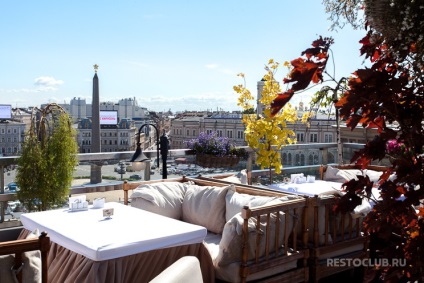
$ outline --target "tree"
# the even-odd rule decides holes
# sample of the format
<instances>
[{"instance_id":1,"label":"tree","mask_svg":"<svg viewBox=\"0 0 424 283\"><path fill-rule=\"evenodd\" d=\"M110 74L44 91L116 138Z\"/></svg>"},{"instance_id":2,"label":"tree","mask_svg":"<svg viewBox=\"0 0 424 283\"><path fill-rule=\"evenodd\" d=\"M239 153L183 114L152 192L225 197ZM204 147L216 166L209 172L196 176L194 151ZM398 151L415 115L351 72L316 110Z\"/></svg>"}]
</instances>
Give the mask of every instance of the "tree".
<instances>
[{"instance_id":1,"label":"tree","mask_svg":"<svg viewBox=\"0 0 424 283\"><path fill-rule=\"evenodd\" d=\"M284 146L295 142L295 134L292 130L287 128L287 123L294 123L297 119L297 114L294 108L289 104L285 106L281 112L276 115L271 115L271 108L268 106L271 102L281 91L280 86L274 78L275 73L279 67L279 63L270 59L266 67L267 72L264 77L265 84L259 102L267 107L264 109L263 113L253 114L244 114L242 121L246 125L245 133L245 137L248 144L256 153L256 163L262 169L269 168L269 176L272 183L272 167L277 174L281 173L282 165L280 150ZM238 104L247 113L250 109L254 109L252 102L255 99L248 89L243 85L238 85L233 88L239 95ZM244 79L244 73L239 75Z\"/></svg>"},{"instance_id":2,"label":"tree","mask_svg":"<svg viewBox=\"0 0 424 283\"><path fill-rule=\"evenodd\" d=\"M379 237L379 243L384 242L387 246L381 247L379 257L405 259L407 264L405 267L394 266L383 269L383 275L394 274L405 277L409 280L422 280L421 276L424 272L424 210L422 206L424 195L423 159L424 135L423 122L424 90L423 69L413 62L417 54L410 48L410 54L401 60L388 49L382 36L378 36L370 31L362 41L362 53L373 62L371 68L358 69L348 83L349 89L336 105L340 110L341 116L346 119L347 126L353 129L359 126L378 128L378 134L375 139L367 143L365 147L354 155L352 161L365 167L373 161L389 157L392 164L389 170L383 174L378 183L381 199L371 194L372 183L366 177L343 184L346 194L335 209L345 211L351 209L360 202L363 197L372 199L375 205L371 213L367 215L364 225L366 231Z\"/></svg>"},{"instance_id":3,"label":"tree","mask_svg":"<svg viewBox=\"0 0 424 283\"><path fill-rule=\"evenodd\" d=\"M387 157L391 160L391 166L380 178L377 184L372 183L368 177L358 176L358 180L350 180L341 186L345 192L334 207L335 211L349 212L362 203L364 197L375 203L372 210L364 220L364 231L375 239L370 246L370 253L376 258L406 260L406 265L393 265L371 270L379 280L390 282L423 281L424 267L424 210L423 206L424 194L424 128L423 124L424 114L424 80L422 59L422 37L415 35L422 33L421 6L417 7L416 1L412 1L408 7L408 1L377 1L375 2L393 3L398 10L388 9L395 15L402 12L401 6L412 17L404 22L410 23L412 18L417 29L410 33L408 28L396 27L396 36L383 30L378 30L378 25L371 27L367 34L361 41L361 54L370 61L372 67L358 69L347 81L347 85L335 106L339 109L341 118L346 119L346 125L352 129L360 126L366 128L376 128L379 134L355 154L351 161L365 168L373 161L380 160ZM323 65L321 61L309 62L311 52L306 49L303 60L292 60L294 68L286 82L294 82L293 88L279 96L270 104L275 114L300 89L305 89L311 82L322 81ZM312 55L320 57L317 48L323 44L314 44ZM372 195L372 187L376 185L379 192L378 196Z\"/></svg>"},{"instance_id":4,"label":"tree","mask_svg":"<svg viewBox=\"0 0 424 283\"><path fill-rule=\"evenodd\" d=\"M367 35L361 40L361 53L372 63L371 67L357 70L348 82L348 88L343 97L336 105L352 130L358 126L378 128L378 134L374 140L367 143L365 148L356 153L352 161L365 167L372 161L388 157L391 161L391 168L383 174L378 183L380 199L371 194L372 185L367 178L352 180L344 185L346 192L335 209L345 211L351 209L365 197L374 200L375 206L366 218L364 224L365 230L373 235L378 245L371 246L371 252L378 257L406 259L406 266L392 266L379 270L373 270L385 281L418 281L423 282L424 266L424 211L423 207L424 191L423 165L424 151L423 107L424 103L424 79L423 75L424 57L424 6L422 1L410 1L404 0L392 1L364 0L365 24L368 29ZM352 2L349 0L327 0L327 2Z\"/></svg>"},{"instance_id":5,"label":"tree","mask_svg":"<svg viewBox=\"0 0 424 283\"><path fill-rule=\"evenodd\" d=\"M318 109L320 107L328 107L336 102L346 89L345 85L346 77L336 80L334 73L330 75L327 70L327 66L330 56L331 46L334 42L331 37L320 37L312 43L312 48L307 49L301 53L302 56L295 59L290 62L291 66L291 71L288 76L282 82L286 84L293 84L285 92L279 93L271 103L271 117L278 114L279 112L294 95L302 92L320 84L327 83L320 90L315 93L311 103L311 109ZM341 138L340 137L340 128L339 113L336 108L336 130L338 149L338 160L339 164L343 163ZM324 74L328 75L328 79L324 80Z\"/></svg>"},{"instance_id":6,"label":"tree","mask_svg":"<svg viewBox=\"0 0 424 283\"><path fill-rule=\"evenodd\" d=\"M329 20L332 22L331 29L342 28L347 24L349 24L355 29L363 27L364 23L364 19L360 16L358 12L363 9L363 0L323 0L323 3L326 9L326 12L330 15Z\"/></svg>"},{"instance_id":7,"label":"tree","mask_svg":"<svg viewBox=\"0 0 424 283\"><path fill-rule=\"evenodd\" d=\"M76 141L76 131L72 126L71 120L63 108L56 104L49 104L43 109L35 108L32 113L30 128L26 135L22 148L22 153L18 160L18 169L16 179L20 189L17 194L19 199L29 211L36 210L46 210L56 205L63 204L69 194L69 190L73 177L73 173L74 169L77 164L77 157L78 149Z\"/></svg>"}]
</instances>

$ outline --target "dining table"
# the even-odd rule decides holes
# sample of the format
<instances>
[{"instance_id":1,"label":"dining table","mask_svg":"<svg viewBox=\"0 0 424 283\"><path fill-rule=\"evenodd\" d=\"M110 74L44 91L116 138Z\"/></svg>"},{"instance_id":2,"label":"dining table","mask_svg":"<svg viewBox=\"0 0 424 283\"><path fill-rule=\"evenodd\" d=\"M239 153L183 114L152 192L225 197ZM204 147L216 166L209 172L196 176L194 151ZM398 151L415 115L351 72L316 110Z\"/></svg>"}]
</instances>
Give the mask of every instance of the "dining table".
<instances>
[{"instance_id":1,"label":"dining table","mask_svg":"<svg viewBox=\"0 0 424 283\"><path fill-rule=\"evenodd\" d=\"M97 208L90 205L85 209L75 211L69 208L63 208L45 211L25 213L20 216L24 229L20 236L21 239L36 229L47 232L52 242L48 257L48 270L49 282L115 282L119 283L136 282L148 282L180 258L184 256L196 256L200 262L204 282L214 282L214 271L211 258L203 242L207 232L206 228L163 216L116 202L106 202L103 207Z\"/></svg>"}]
</instances>

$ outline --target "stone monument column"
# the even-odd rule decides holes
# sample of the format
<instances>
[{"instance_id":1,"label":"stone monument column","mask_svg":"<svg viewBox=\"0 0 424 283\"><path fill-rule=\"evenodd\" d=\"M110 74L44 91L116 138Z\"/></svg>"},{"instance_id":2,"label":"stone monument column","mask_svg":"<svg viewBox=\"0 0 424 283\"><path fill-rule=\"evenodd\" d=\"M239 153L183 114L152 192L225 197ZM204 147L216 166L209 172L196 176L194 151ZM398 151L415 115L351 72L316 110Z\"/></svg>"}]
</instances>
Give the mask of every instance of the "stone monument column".
<instances>
[{"instance_id":1,"label":"stone monument column","mask_svg":"<svg viewBox=\"0 0 424 283\"><path fill-rule=\"evenodd\" d=\"M101 148L100 125L100 113L99 90L99 80L97 75L98 65L95 63L94 68L95 74L93 78L93 83L92 106L92 125L91 148L91 153L97 153L101 152ZM102 182L101 169L102 164L93 164L92 162L91 166L90 183L94 184Z\"/></svg>"}]
</instances>

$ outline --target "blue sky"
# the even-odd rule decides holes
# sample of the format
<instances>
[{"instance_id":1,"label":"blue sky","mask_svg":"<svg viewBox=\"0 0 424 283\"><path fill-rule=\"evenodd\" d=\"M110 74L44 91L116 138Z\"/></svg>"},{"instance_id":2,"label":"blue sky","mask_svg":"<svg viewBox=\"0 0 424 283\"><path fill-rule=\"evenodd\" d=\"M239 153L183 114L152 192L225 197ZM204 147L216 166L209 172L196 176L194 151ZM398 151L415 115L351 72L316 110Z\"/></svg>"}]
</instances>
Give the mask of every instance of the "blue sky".
<instances>
[{"instance_id":1,"label":"blue sky","mask_svg":"<svg viewBox=\"0 0 424 283\"><path fill-rule=\"evenodd\" d=\"M319 0L302 0L298 1L280 0L259 1L225 0L204 1L194 0L136 0L130 1L94 0L52 1L25 0L21 1L0 1L0 31L1 35L0 56L0 104L10 104L14 107L38 106L47 102L68 103L74 97L84 98L91 104L92 91L93 65L99 64L100 101L117 101L124 98L136 98L140 106L156 111L164 111L170 109L174 111L215 109L232 110L241 110L236 104L237 96L231 87L243 82L236 74L242 72L246 75L247 87L256 95L256 83L265 74L264 67L270 57L280 62L295 59L320 35L331 36L336 40L333 49L336 65L336 77L347 76L361 66L363 59L359 55L359 40L365 35L365 31L353 31L349 26L335 33L328 30L330 23L324 7ZM295 96L292 103L309 102L310 92ZM282 67L276 77L282 79L287 73Z\"/></svg>"}]
</instances>

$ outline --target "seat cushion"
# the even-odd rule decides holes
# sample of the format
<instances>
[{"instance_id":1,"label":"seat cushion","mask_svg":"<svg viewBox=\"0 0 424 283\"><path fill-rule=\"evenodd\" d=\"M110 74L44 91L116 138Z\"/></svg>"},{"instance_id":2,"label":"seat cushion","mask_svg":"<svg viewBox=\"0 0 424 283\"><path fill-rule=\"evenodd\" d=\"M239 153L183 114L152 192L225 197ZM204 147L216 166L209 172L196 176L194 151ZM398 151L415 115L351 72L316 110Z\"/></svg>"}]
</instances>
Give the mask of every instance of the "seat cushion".
<instances>
[{"instance_id":1,"label":"seat cushion","mask_svg":"<svg viewBox=\"0 0 424 283\"><path fill-rule=\"evenodd\" d=\"M145 184L136 188L131 196L131 206L135 207L155 213L172 218L180 220L182 219L182 204L187 188L194 183L190 182L185 183L177 182L157 182L159 183Z\"/></svg>"},{"instance_id":2,"label":"seat cushion","mask_svg":"<svg viewBox=\"0 0 424 283\"><path fill-rule=\"evenodd\" d=\"M41 255L40 251L30 251L26 252L22 255L23 268L22 269L22 282L35 283L41 283ZM11 269L14 264L15 256L13 255L2 255L0 258L0 283L14 283L18 282L14 272L13 273ZM40 234L37 228L31 233L26 237L29 239L38 238Z\"/></svg>"},{"instance_id":3,"label":"seat cushion","mask_svg":"<svg viewBox=\"0 0 424 283\"><path fill-rule=\"evenodd\" d=\"M223 187L213 186L206 186L190 185L185 194L182 206L182 220L194 224L200 225L206 227L208 231L215 233L221 234L225 224L225 197L229 188L231 188L233 185Z\"/></svg>"}]
</instances>

